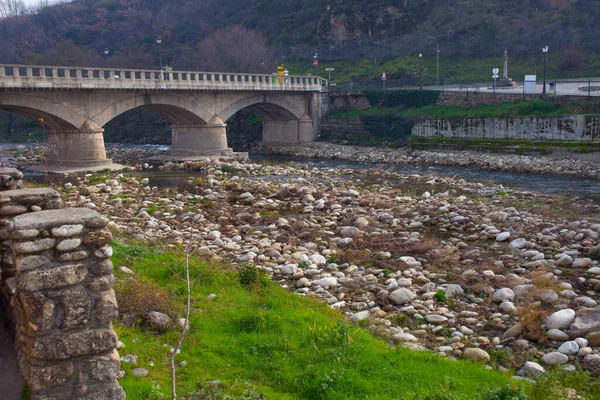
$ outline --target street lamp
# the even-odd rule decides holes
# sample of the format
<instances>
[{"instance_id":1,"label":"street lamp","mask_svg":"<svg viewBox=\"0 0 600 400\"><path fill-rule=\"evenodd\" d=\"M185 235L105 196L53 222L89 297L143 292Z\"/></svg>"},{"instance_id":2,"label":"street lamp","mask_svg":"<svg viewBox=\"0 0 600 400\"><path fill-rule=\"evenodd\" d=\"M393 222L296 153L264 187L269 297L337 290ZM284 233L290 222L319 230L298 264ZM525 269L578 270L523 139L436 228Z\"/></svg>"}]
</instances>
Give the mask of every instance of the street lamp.
<instances>
[{"instance_id":1,"label":"street lamp","mask_svg":"<svg viewBox=\"0 0 600 400\"><path fill-rule=\"evenodd\" d=\"M436 85L438 85L440 84L439 77L439 53L440 55L439 43L436 43L436 81Z\"/></svg>"},{"instance_id":2,"label":"street lamp","mask_svg":"<svg viewBox=\"0 0 600 400\"><path fill-rule=\"evenodd\" d=\"M164 79L163 73L162 71L163 69L161 52L160 47L162 40L161 36L160 35L156 37L156 42L158 46L159 61L161 73L161 80Z\"/></svg>"},{"instance_id":3,"label":"street lamp","mask_svg":"<svg viewBox=\"0 0 600 400\"><path fill-rule=\"evenodd\" d=\"M106 61L107 69L110 69L109 64L109 60L108 56L109 54L109 50L110 49L106 48L104 49L104 53L106 57Z\"/></svg>"},{"instance_id":4,"label":"street lamp","mask_svg":"<svg viewBox=\"0 0 600 400\"><path fill-rule=\"evenodd\" d=\"M544 56L544 68L543 87L543 94L546 94L546 66L547 60L548 46L546 46L542 49Z\"/></svg>"},{"instance_id":5,"label":"street lamp","mask_svg":"<svg viewBox=\"0 0 600 400\"><path fill-rule=\"evenodd\" d=\"M423 54L421 53L419 53L419 63L420 81L420 89L421 91L423 87L422 74L422 58Z\"/></svg>"},{"instance_id":6,"label":"street lamp","mask_svg":"<svg viewBox=\"0 0 600 400\"><path fill-rule=\"evenodd\" d=\"M331 79L331 72L335 70L334 68L325 68L325 71L328 72L328 90L329 92L329 88Z\"/></svg>"}]
</instances>

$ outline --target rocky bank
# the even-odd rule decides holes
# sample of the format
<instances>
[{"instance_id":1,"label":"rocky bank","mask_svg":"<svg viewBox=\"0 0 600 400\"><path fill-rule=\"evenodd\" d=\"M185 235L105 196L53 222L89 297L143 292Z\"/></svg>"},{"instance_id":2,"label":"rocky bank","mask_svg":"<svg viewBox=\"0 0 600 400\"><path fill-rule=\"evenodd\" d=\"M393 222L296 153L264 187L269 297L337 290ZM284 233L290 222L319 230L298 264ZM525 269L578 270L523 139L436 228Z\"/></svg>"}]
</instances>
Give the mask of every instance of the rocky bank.
<instances>
[{"instance_id":1,"label":"rocky bank","mask_svg":"<svg viewBox=\"0 0 600 400\"><path fill-rule=\"evenodd\" d=\"M513 370L530 378L557 364L572 371L580 367L596 372L600 367L600 210L597 204L577 198L566 202L547 196L508 191L500 186L431 175L408 175L381 169L364 170L328 169L214 161L210 163L167 164L159 169L201 169L206 173L189 177L185 190L160 190L152 185L152 177L135 176L135 171L98 175L73 175L58 188L66 205L91 208L109 217L114 231L157 246L184 246L191 236L192 247L205 256L229 261L235 264L253 264L267 271L272 280L298 295L318 298L346 315L349 321L363 326L396 345L435 352L441 356L479 360L506 372ZM353 156L355 161L388 162L392 159L410 160L414 155L389 151L367 153L362 149L343 148L319 143L294 148L302 155Z\"/></svg>"}]
</instances>

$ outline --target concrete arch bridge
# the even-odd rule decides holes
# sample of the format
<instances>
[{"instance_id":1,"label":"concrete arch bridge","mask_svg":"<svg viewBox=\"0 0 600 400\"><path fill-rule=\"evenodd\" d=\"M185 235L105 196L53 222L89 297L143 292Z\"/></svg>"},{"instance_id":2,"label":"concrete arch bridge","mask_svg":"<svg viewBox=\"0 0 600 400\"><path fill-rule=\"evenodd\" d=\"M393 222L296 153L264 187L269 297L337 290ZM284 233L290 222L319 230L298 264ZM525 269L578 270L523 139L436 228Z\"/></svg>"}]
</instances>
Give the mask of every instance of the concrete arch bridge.
<instances>
[{"instance_id":1,"label":"concrete arch bridge","mask_svg":"<svg viewBox=\"0 0 600 400\"><path fill-rule=\"evenodd\" d=\"M108 166L112 161L106 158L103 135L105 125L114 118L137 107L143 107L166 117L172 124L172 146L168 156L175 158L186 158L232 154L227 144L225 122L238 111L249 108L263 119L263 143L276 146L316 140L319 120L327 104L326 94L327 82L319 77L307 76L289 76L279 79L272 75L205 72L87 68L44 66L0 65L0 109L20 114L33 119L42 120L48 135L48 163L53 166L85 168Z\"/></svg>"}]
</instances>

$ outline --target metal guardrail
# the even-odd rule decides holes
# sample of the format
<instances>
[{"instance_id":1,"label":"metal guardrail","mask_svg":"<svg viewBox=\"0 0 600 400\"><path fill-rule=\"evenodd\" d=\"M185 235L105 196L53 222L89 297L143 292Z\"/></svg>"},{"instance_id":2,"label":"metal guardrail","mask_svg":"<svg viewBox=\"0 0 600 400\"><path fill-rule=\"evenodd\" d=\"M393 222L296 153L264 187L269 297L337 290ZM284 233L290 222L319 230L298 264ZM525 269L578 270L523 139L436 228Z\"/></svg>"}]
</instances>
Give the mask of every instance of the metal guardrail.
<instances>
[{"instance_id":1,"label":"metal guardrail","mask_svg":"<svg viewBox=\"0 0 600 400\"><path fill-rule=\"evenodd\" d=\"M327 80L314 76L299 76L293 75L281 77L267 74L249 74L217 72L141 70L135 69L46 66L14 65L0 65L0 89L9 90L79 90L83 89L114 90L220 90L247 91L293 91L318 92L327 91Z\"/></svg>"},{"instance_id":2,"label":"metal guardrail","mask_svg":"<svg viewBox=\"0 0 600 400\"><path fill-rule=\"evenodd\" d=\"M466 81L456 82L447 82L441 85L421 85L413 80L408 81L396 79L388 79L385 83L380 80L373 80L367 81L338 83L330 89L338 91L373 90L432 90L444 92L464 92L469 93L474 92L508 94L543 94L543 81L537 81L535 85L535 93L528 93L525 89L524 81L514 81L512 87L502 87L498 86L494 89L494 82L470 82ZM587 79L546 80L546 94L551 95L576 96L600 96L600 78L591 78Z\"/></svg>"}]
</instances>

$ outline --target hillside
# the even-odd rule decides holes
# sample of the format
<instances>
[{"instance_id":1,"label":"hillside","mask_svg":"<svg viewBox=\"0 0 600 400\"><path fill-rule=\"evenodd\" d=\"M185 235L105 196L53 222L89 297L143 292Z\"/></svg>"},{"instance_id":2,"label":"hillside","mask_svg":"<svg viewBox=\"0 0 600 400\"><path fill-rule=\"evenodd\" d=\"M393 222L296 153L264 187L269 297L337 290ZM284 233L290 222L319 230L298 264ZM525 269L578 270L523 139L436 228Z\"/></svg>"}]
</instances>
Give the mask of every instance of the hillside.
<instances>
[{"instance_id":1,"label":"hillside","mask_svg":"<svg viewBox=\"0 0 600 400\"><path fill-rule=\"evenodd\" d=\"M149 0L77 0L73 2L42 8L36 15L11 17L0 20L0 38L3 44L0 63L10 63L40 60L39 54L47 54L43 61L65 64L80 62L104 66L104 48L109 47L112 66L156 67L158 58L155 37L160 34L163 39L162 49L164 62L182 68L194 68L202 63L202 55L197 52L197 43L217 28L234 24L242 24L265 34L278 58L310 60L316 50L321 61L356 59L386 60L394 56L422 53L432 57L437 42L444 57L462 57L477 58L501 55L503 47L509 47L511 55L537 55L543 45L549 45L552 52L561 54L562 59L557 61L567 70L585 68L585 61L581 61L585 52L600 52L600 44L596 39L600 34L600 27L595 21L600 12L600 3L593 0L501 0L490 2L478 2L471 0L344 0L279 0L229 0L181 1Z\"/></svg>"}]
</instances>

